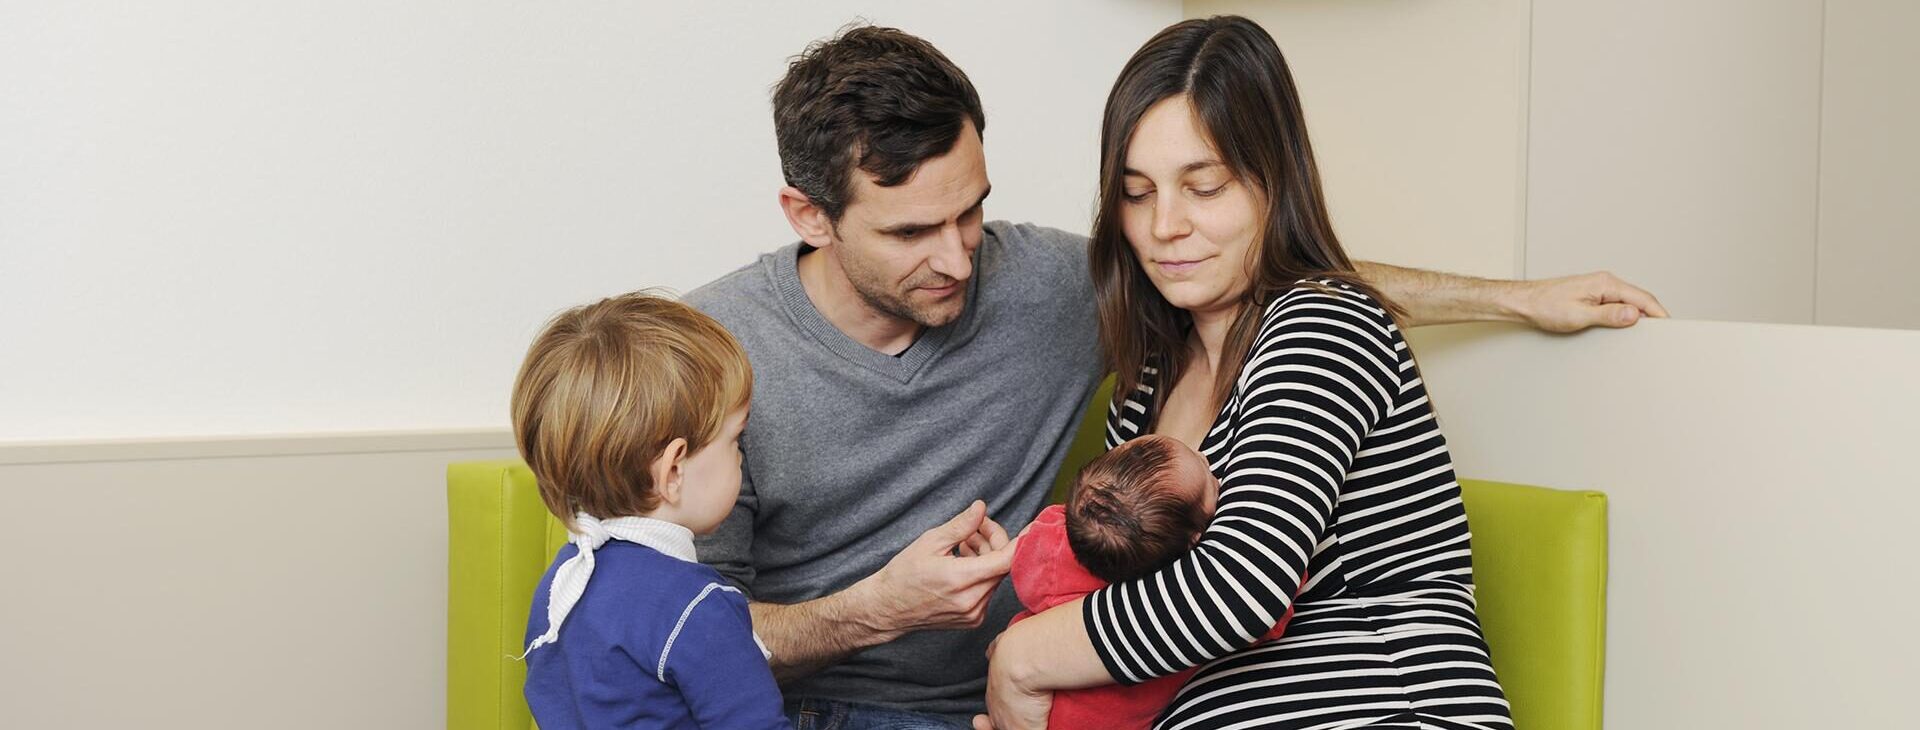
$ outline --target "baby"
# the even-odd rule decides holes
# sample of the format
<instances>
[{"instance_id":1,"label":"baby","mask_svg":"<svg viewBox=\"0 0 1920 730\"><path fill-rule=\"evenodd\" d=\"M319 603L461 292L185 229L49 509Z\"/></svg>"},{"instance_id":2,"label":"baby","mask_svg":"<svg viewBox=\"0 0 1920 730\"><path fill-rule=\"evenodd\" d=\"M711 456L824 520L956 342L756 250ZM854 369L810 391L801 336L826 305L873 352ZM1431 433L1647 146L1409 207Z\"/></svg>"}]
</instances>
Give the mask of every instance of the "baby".
<instances>
[{"instance_id":1,"label":"baby","mask_svg":"<svg viewBox=\"0 0 1920 730\"><path fill-rule=\"evenodd\" d=\"M1026 610L1014 617L1015 622L1113 583L1142 578L1176 562L1195 545L1213 517L1220 485L1203 456L1175 438L1149 434L1126 442L1083 467L1065 505L1045 508L1020 536L1011 568L1012 585ZM1049 720L1049 728L1149 728L1194 670L1190 669L1133 686L1116 685L1055 693ZM1262 641L1278 639L1293 612L1291 606Z\"/></svg>"},{"instance_id":2,"label":"baby","mask_svg":"<svg viewBox=\"0 0 1920 730\"><path fill-rule=\"evenodd\" d=\"M717 528L735 504L742 478L739 439L747 417L752 375L745 352L716 321L684 305L644 293L611 298L562 313L535 339L517 378L511 402L515 437L547 507L572 533L537 586L527 629L525 698L541 728L788 728L780 694L752 626L746 599L711 567L695 562L694 536Z\"/></svg>"}]
</instances>

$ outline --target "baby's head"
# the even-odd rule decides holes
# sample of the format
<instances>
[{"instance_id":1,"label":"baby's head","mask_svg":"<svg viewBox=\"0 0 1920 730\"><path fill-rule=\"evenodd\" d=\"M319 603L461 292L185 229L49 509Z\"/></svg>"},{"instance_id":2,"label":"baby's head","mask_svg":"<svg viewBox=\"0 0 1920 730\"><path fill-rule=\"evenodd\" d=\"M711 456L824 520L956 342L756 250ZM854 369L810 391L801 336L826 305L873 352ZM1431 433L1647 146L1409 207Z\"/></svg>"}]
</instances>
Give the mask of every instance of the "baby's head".
<instances>
[{"instance_id":1,"label":"baby's head","mask_svg":"<svg viewBox=\"0 0 1920 730\"><path fill-rule=\"evenodd\" d=\"M1094 460L1081 470L1066 505L1066 526L1069 544L1078 560L1089 572L1113 584L1145 576L1174 562L1191 548L1212 518L1220 486L1204 457L1176 439L1150 434L1127 442Z\"/></svg>"},{"instance_id":2,"label":"baby's head","mask_svg":"<svg viewBox=\"0 0 1920 730\"><path fill-rule=\"evenodd\" d=\"M577 512L603 520L633 515L669 520L702 534L716 528L735 504L741 479L739 441L751 395L751 369L743 349L715 320L685 305L647 292L637 292L570 309L554 318L533 342L516 380L511 406L516 444L535 476L545 505L572 530Z\"/></svg>"}]
</instances>

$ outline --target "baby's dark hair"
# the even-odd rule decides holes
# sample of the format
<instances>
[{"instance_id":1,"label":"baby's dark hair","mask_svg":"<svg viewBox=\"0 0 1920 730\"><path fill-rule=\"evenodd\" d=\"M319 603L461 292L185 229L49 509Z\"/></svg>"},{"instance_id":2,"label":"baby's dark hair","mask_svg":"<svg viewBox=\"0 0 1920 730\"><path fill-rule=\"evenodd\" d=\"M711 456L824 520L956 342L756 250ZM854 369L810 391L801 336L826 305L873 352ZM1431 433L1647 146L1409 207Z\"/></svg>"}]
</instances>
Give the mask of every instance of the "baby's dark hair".
<instances>
[{"instance_id":1,"label":"baby's dark hair","mask_svg":"<svg viewBox=\"0 0 1920 730\"><path fill-rule=\"evenodd\" d=\"M1066 525L1069 545L1078 561L1092 574L1113 584L1141 578L1175 562L1191 548L1192 536L1203 530L1209 519L1200 503L1171 486L1179 477L1173 443L1168 439L1145 438L1127 442L1087 464L1079 473L1066 506Z\"/></svg>"}]
</instances>

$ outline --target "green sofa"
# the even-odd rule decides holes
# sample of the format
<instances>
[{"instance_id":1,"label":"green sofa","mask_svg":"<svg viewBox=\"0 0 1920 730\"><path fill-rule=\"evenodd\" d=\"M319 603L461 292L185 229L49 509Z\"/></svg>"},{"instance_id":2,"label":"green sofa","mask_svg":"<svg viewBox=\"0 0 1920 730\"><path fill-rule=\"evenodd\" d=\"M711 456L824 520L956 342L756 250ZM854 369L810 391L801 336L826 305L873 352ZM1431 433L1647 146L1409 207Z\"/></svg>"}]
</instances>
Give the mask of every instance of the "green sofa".
<instances>
[{"instance_id":1,"label":"green sofa","mask_svg":"<svg viewBox=\"0 0 1920 730\"><path fill-rule=\"evenodd\" d=\"M1472 532L1478 607L1497 670L1521 730L1596 730L1601 727L1607 557L1607 514L1604 494L1465 480L1461 482ZM567 535L539 499L531 472L518 460L453 463L448 469L449 569L447 665L447 725L452 729L523 730L534 727L521 693L525 665L511 658L519 654L535 585ZM1062 496L1069 476L1102 450L1104 388L1095 398L1054 488Z\"/></svg>"}]
</instances>

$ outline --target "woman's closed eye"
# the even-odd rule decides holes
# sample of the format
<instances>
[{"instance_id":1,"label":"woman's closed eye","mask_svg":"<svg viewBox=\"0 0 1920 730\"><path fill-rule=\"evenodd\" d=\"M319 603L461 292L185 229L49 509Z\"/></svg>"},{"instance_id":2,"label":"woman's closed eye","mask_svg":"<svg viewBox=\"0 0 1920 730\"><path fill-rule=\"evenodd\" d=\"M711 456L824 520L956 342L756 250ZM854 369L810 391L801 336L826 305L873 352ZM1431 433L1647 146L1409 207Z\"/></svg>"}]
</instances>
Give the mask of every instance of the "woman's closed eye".
<instances>
[{"instance_id":1,"label":"woman's closed eye","mask_svg":"<svg viewBox=\"0 0 1920 730\"><path fill-rule=\"evenodd\" d=\"M1188 192L1196 198L1207 199L1216 197L1226 190L1229 184L1224 182L1208 187L1187 187ZM1123 191L1122 196L1126 202L1136 204L1144 202L1154 194L1152 189L1136 191Z\"/></svg>"}]
</instances>

